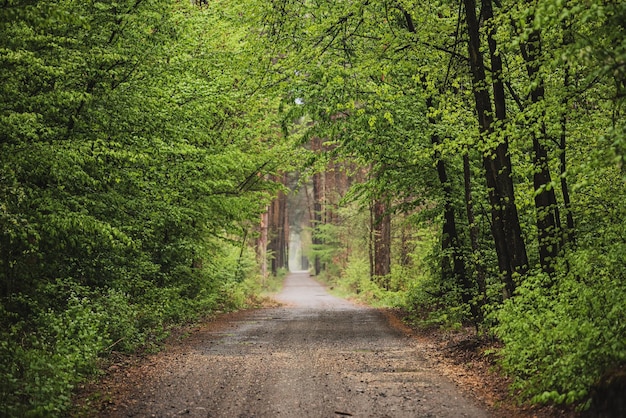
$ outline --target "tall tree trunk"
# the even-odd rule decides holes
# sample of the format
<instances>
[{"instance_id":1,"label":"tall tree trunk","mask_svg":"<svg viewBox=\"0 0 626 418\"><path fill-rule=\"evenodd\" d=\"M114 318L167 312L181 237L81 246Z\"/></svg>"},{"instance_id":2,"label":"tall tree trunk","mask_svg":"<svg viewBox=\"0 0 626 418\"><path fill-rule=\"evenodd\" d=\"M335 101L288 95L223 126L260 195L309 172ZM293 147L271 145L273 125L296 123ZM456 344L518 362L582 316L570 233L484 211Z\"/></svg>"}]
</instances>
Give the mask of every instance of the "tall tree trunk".
<instances>
[{"instance_id":1,"label":"tall tree trunk","mask_svg":"<svg viewBox=\"0 0 626 418\"><path fill-rule=\"evenodd\" d=\"M268 234L269 206L266 211L261 215L260 224L260 236L258 241L257 250L257 256L261 265L262 284L266 284L265 283L267 276L267 254Z\"/></svg>"},{"instance_id":2,"label":"tall tree trunk","mask_svg":"<svg viewBox=\"0 0 626 418\"><path fill-rule=\"evenodd\" d=\"M3 285L0 289L0 300L7 297L11 297L12 293L17 293L14 288L14 282L12 263L12 253L9 239L2 239L0 242L0 250L2 257L1 266L2 264L3 275L0 275L0 283Z\"/></svg>"},{"instance_id":3,"label":"tall tree trunk","mask_svg":"<svg viewBox=\"0 0 626 418\"><path fill-rule=\"evenodd\" d=\"M444 283L448 280L452 279L453 283L461 288L461 294L463 303L469 306L474 321L477 326L480 321L480 312L478 306L473 301L474 286L468 276L462 250L460 237L457 231L455 210L452 199L453 195L453 191L448 177L445 163L438 151L435 151L434 159L435 158L438 177L443 192L444 210L444 220L442 228L442 238L441 247L442 253L441 268L442 280ZM435 146L441 143L439 136L433 133L431 136L431 143ZM428 96L426 101L427 109L433 108L433 102L432 97ZM430 124L434 127L435 121L433 118L429 117Z\"/></svg>"},{"instance_id":4,"label":"tall tree trunk","mask_svg":"<svg viewBox=\"0 0 626 418\"><path fill-rule=\"evenodd\" d=\"M452 204L452 191L448 179L444 161L436 154L438 177L442 186L444 194L444 220L442 242L443 259L441 268L443 279L445 279L445 272L450 268L445 266L450 264L449 257L445 255L451 247L453 262L452 272L457 282L463 289L462 296L463 302L469 305L477 327L482 318L480 307L472 301L473 286L468 276L460 245L460 241L456 226L454 208ZM471 195L469 182L469 157L465 155L464 162L467 166L467 170L464 169L465 175L465 185L468 216L471 228L473 224L473 211L471 207ZM485 275L479 271L477 275L479 282L479 289L484 296L483 303L486 298L486 288ZM415 26L411 16L407 11L403 10L404 15L409 31L416 33ZM430 139L434 146L441 142L437 135L433 134ZM473 252L477 252L477 231L472 241ZM426 105L429 110L433 106L432 96L427 96ZM435 121L429 116L429 121L433 126ZM424 78L422 82L426 85Z\"/></svg>"},{"instance_id":5,"label":"tall tree trunk","mask_svg":"<svg viewBox=\"0 0 626 418\"><path fill-rule=\"evenodd\" d=\"M373 232L373 250L374 255L373 270L373 275L382 281L383 287L388 288L388 281L384 277L391 273L391 217L388 211L388 203L386 198L374 199L372 207L373 214L372 218L373 222L372 228Z\"/></svg>"},{"instance_id":6,"label":"tall tree trunk","mask_svg":"<svg viewBox=\"0 0 626 418\"><path fill-rule=\"evenodd\" d=\"M374 278L375 274L375 254L374 250L375 234L375 218L374 201L370 201L369 209L370 219L370 223L368 232L369 237L368 241L369 275L371 281Z\"/></svg>"},{"instance_id":7,"label":"tall tree trunk","mask_svg":"<svg viewBox=\"0 0 626 418\"><path fill-rule=\"evenodd\" d=\"M402 215L403 219L402 223L401 228L400 258L400 266L405 267L409 266L411 263L411 248L409 238L411 237L411 233L408 223L406 222L407 214L405 211Z\"/></svg>"},{"instance_id":8,"label":"tall tree trunk","mask_svg":"<svg viewBox=\"0 0 626 418\"><path fill-rule=\"evenodd\" d=\"M341 192L338 186L338 181L337 172L340 171L337 162L329 162L326 170L324 173L325 178L324 182L325 190L325 218L327 223L337 225L337 213L336 209L340 198Z\"/></svg>"},{"instance_id":9,"label":"tall tree trunk","mask_svg":"<svg viewBox=\"0 0 626 418\"><path fill-rule=\"evenodd\" d=\"M478 237L479 239L479 229L476 223L473 202L471 182L471 175L469 155L467 151L463 156L464 180L464 192L467 221L468 219L470 241L476 273L476 278L480 294L480 307L484 306L487 300L486 272L484 263L481 261Z\"/></svg>"},{"instance_id":10,"label":"tall tree trunk","mask_svg":"<svg viewBox=\"0 0 626 418\"><path fill-rule=\"evenodd\" d=\"M540 263L543 271L549 274L554 274L554 263L560 251L562 238L556 197L550 174L547 149L544 144L547 138L546 128L544 118L546 112L542 110L539 115L533 115L530 119L530 130L532 134L533 146L533 162L534 168L533 183L535 194L536 222L538 237ZM522 55L526 63L526 67L530 82L533 87L530 93L531 102L536 105L544 101L545 91L544 82L540 74L540 60L542 53L541 37L539 30L532 30L528 37L528 41L520 43ZM527 22L532 28L534 17L533 13L527 18ZM534 129L537 125L538 129Z\"/></svg>"},{"instance_id":11,"label":"tall tree trunk","mask_svg":"<svg viewBox=\"0 0 626 418\"><path fill-rule=\"evenodd\" d=\"M515 198L514 186L512 176L512 165L508 145L508 137L504 136L495 149L496 157L493 162L497 162L496 169L490 174L495 176L497 189L495 203L501 210L502 221L504 234L504 241L507 248L509 265L508 270L514 275L522 275L528 270L528 261L525 242L523 240ZM495 111L497 120L504 124L507 118L505 90L503 76L503 66L500 52L497 49L497 44L495 39L496 31L496 25L491 25L491 29L487 33L492 71ZM494 18L492 0L482 0L482 14L486 22ZM514 281L507 276L506 285L512 289L507 296L511 296L515 286Z\"/></svg>"},{"instance_id":12,"label":"tall tree trunk","mask_svg":"<svg viewBox=\"0 0 626 418\"><path fill-rule=\"evenodd\" d=\"M270 241L267 248L272 252L271 270L275 276L280 268L286 268L288 264L288 256L289 234L287 207L287 197L284 193L280 192L276 198L272 202L269 209L269 233ZM283 174L282 178L276 180L286 184L286 178Z\"/></svg>"},{"instance_id":13,"label":"tall tree trunk","mask_svg":"<svg viewBox=\"0 0 626 418\"><path fill-rule=\"evenodd\" d=\"M443 188L444 200L444 222L442 228L442 241L441 245L442 253L442 262L441 269L443 282L451 279L455 284L461 288L462 301L470 307L473 319L477 324L479 321L479 313L478 308L472 300L473 298L474 288L467 274L459 236L456 224L456 220L454 206L452 203L452 190L447 175L445 164L440 158L437 158L437 170L439 179Z\"/></svg>"},{"instance_id":14,"label":"tall tree trunk","mask_svg":"<svg viewBox=\"0 0 626 418\"><path fill-rule=\"evenodd\" d=\"M315 228L317 228L324 223L324 204L323 206L325 188L324 183L324 175L321 173L315 173L313 176L313 225L314 231L312 241L314 247L318 247L323 244L323 240L315 232ZM314 266L314 274L319 275L323 269L323 265L319 255L316 251L315 253ZM318 138L313 138L312 145L313 150L320 151L322 140Z\"/></svg>"},{"instance_id":15,"label":"tall tree trunk","mask_svg":"<svg viewBox=\"0 0 626 418\"><path fill-rule=\"evenodd\" d=\"M515 203L510 158L508 152L508 142L505 137L493 149L491 155L485 154L483 161L491 208L492 230L499 267L504 283L503 298L511 297L516 286L514 279L514 275L522 275L527 271L528 263L525 245L522 237L517 210ZM486 72L482 52L475 0L464 0L467 27L469 38L468 46L473 84L473 90L480 131L483 141L490 141L490 135L494 133L492 104L487 85ZM496 52L496 44L494 36L491 32L488 37L488 42L492 60L494 98L496 102L496 117L506 119L506 112L504 90L501 78L502 70L501 60ZM482 0L484 17L489 20L493 15L491 0Z\"/></svg>"},{"instance_id":16,"label":"tall tree trunk","mask_svg":"<svg viewBox=\"0 0 626 418\"><path fill-rule=\"evenodd\" d=\"M313 245L319 249L319 246L323 244L323 241L315 231L323 222L322 205L323 188L322 183L322 174L316 173L313 177L313 195L314 199L313 206L313 223L314 231L312 241ZM319 275L322 270L322 263L319 255L316 251L314 262L314 274Z\"/></svg>"}]
</instances>

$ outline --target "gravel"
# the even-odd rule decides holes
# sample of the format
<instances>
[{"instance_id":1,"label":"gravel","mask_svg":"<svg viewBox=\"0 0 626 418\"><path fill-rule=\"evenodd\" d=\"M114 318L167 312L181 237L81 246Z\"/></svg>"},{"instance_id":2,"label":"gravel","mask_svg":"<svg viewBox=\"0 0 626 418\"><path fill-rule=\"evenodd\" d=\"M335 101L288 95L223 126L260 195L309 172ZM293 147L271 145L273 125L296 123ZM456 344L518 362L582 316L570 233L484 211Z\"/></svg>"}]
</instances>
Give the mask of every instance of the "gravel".
<instances>
[{"instance_id":1,"label":"gravel","mask_svg":"<svg viewBox=\"0 0 626 418\"><path fill-rule=\"evenodd\" d=\"M101 406L99 417L370 417L486 417L491 416L450 380L439 372L416 339L407 337L398 327L392 326L383 314L377 310L357 305L330 295L306 273L292 273L286 280L283 290L276 298L281 303L281 307L253 310L228 316L199 328L182 340L142 364L115 373L123 377L108 387L107 402Z\"/></svg>"}]
</instances>

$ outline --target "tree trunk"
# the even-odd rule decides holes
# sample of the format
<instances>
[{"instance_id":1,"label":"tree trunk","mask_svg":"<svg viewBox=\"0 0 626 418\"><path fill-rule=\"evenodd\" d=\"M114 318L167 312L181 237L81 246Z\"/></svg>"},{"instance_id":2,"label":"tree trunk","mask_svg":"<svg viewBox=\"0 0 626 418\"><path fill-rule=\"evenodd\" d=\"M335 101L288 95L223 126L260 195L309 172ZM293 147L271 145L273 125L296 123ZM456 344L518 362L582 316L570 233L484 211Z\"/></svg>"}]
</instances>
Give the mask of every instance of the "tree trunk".
<instances>
[{"instance_id":1,"label":"tree trunk","mask_svg":"<svg viewBox=\"0 0 626 418\"><path fill-rule=\"evenodd\" d=\"M561 102L561 111L560 126L561 128L559 142L559 151L561 188L562 192L566 219L566 229L564 227L563 242L575 244L576 240L575 225L571 207L571 202L566 173L567 168L566 149L568 96L569 94L568 90L570 86L570 68L567 62L564 69L564 87L566 91ZM574 41L570 26L564 25L564 37L563 41L564 45L570 44Z\"/></svg>"},{"instance_id":2,"label":"tree trunk","mask_svg":"<svg viewBox=\"0 0 626 418\"><path fill-rule=\"evenodd\" d=\"M388 290L388 279L383 278L391 273L391 217L388 211L388 204L386 198L381 198L374 200L372 207L373 214L372 218L373 222L372 228L373 232L373 247L374 251L373 274Z\"/></svg>"},{"instance_id":3,"label":"tree trunk","mask_svg":"<svg viewBox=\"0 0 626 418\"><path fill-rule=\"evenodd\" d=\"M267 276L267 254L268 232L269 207L261 216L260 223L260 235L257 248L257 256L261 265L262 284L266 284L265 283Z\"/></svg>"},{"instance_id":4,"label":"tree trunk","mask_svg":"<svg viewBox=\"0 0 626 418\"><path fill-rule=\"evenodd\" d=\"M535 193L536 223L538 234L539 256L542 270L550 275L554 273L554 263L562 245L561 240L560 222L555 192L552 182L548 162L548 154L544 143L547 137L544 119L545 111L541 111L538 116L531 116L529 129L532 133L533 147L533 163L535 170L533 177L533 184ZM541 39L539 30L534 30L529 34L528 41L520 44L522 55L526 63L526 67L530 82L533 87L530 93L530 99L533 104L539 104L544 100L545 92L544 82L540 75ZM532 25L534 15L531 14L527 19L527 23ZM535 129L536 125L540 129Z\"/></svg>"},{"instance_id":5,"label":"tree trunk","mask_svg":"<svg viewBox=\"0 0 626 418\"><path fill-rule=\"evenodd\" d=\"M450 271L450 262L447 248L452 248L452 273L463 290L462 295L463 302L469 305L476 325L483 320L479 306L472 302L473 286L467 274L466 267L460 245L460 241L456 226L454 208L452 204L452 191L448 179L444 161L439 156L435 155L437 166L438 177L444 191L444 222L442 234L442 248L443 256L441 269L443 281L446 277L446 271ZM469 160L466 154L463 162L467 164L467 170L465 174L465 185L468 216L471 227L473 223L473 211L471 207L471 195L469 183ZM478 272L477 276L479 280L479 289L484 296L483 303L486 297L486 288L485 275ZM404 16L409 30L415 34L416 30L411 15L403 9ZM430 109L433 105L432 97L428 96L426 100L426 106ZM431 137L431 142L435 145L441 141L434 133ZM474 253L477 251L477 228L474 240L472 240ZM435 121L429 116L429 121L433 126ZM425 84L426 80L421 80Z\"/></svg>"},{"instance_id":6,"label":"tree trunk","mask_svg":"<svg viewBox=\"0 0 626 418\"><path fill-rule=\"evenodd\" d=\"M453 283L461 288L461 294L463 303L469 306L475 324L480 323L480 318L478 306L472 301L474 290L473 286L467 274L466 267L461 246L461 242L456 225L455 209L452 200L453 191L448 177L445 163L437 151L435 151L434 159L435 158L438 177L443 192L444 210L444 220L442 228L442 238L441 245L442 255L441 266L442 282L444 283L451 279ZM434 132L431 136L431 142L434 146L440 144L441 140ZM428 110L433 107L432 98L428 97L426 101ZM429 122L434 126L435 120L429 117Z\"/></svg>"},{"instance_id":7,"label":"tree trunk","mask_svg":"<svg viewBox=\"0 0 626 418\"><path fill-rule=\"evenodd\" d=\"M401 228L400 258L400 265L405 268L411 264L411 248L409 239L411 236L411 232L408 225L406 221L407 214L406 212L401 215L404 217Z\"/></svg>"},{"instance_id":8,"label":"tree trunk","mask_svg":"<svg viewBox=\"0 0 626 418\"><path fill-rule=\"evenodd\" d=\"M324 175L321 173L315 173L313 176L313 230L324 223L324 208L323 204L325 187L324 184ZM314 266L314 274L319 275L324 267L320 258L319 254L315 251ZM312 138L312 148L317 151L321 150L321 139L317 138ZM315 232L313 234L312 242L314 247L318 247L324 243Z\"/></svg>"},{"instance_id":9,"label":"tree trunk","mask_svg":"<svg viewBox=\"0 0 626 418\"><path fill-rule=\"evenodd\" d=\"M272 202L269 209L269 236L270 241L267 248L272 252L271 267L271 271L275 276L280 268L286 268L288 264L289 227L288 226L287 203L287 196L280 191L278 195ZM286 180L284 175L281 179L275 179L285 184Z\"/></svg>"},{"instance_id":10,"label":"tree trunk","mask_svg":"<svg viewBox=\"0 0 626 418\"><path fill-rule=\"evenodd\" d=\"M370 280L373 280L375 275L375 254L374 250L375 234L375 219L374 202L371 200L369 209L370 217L370 223L368 233L368 242L369 274Z\"/></svg>"},{"instance_id":11,"label":"tree trunk","mask_svg":"<svg viewBox=\"0 0 626 418\"><path fill-rule=\"evenodd\" d=\"M476 224L473 203L471 181L470 165L469 154L466 152L463 156L464 178L464 192L467 220L468 220L470 241L476 273L476 278L480 294L480 307L484 306L487 300L486 272L484 263L481 260L478 240L479 236L479 230Z\"/></svg>"},{"instance_id":12,"label":"tree trunk","mask_svg":"<svg viewBox=\"0 0 626 418\"><path fill-rule=\"evenodd\" d=\"M507 141L505 137L493 149L491 155L485 154L483 162L491 209L492 229L499 267L505 287L503 291L503 298L511 297L516 287L514 275L522 275L527 271L528 265L526 250L521 234L521 230L514 198L514 188L511 175L511 167ZM482 52L475 0L464 0L466 12L466 20L469 38L468 46L473 84L473 90L480 131L483 141L489 141L494 131L491 98L486 87L487 83L486 72ZM488 41L492 59L491 63L494 74L493 86L496 103L496 116L500 119L506 118L506 111L503 84L501 79L502 65L499 57L496 53L496 42L491 32ZM493 14L490 0L482 0L483 12L486 19L490 19Z\"/></svg>"}]
</instances>

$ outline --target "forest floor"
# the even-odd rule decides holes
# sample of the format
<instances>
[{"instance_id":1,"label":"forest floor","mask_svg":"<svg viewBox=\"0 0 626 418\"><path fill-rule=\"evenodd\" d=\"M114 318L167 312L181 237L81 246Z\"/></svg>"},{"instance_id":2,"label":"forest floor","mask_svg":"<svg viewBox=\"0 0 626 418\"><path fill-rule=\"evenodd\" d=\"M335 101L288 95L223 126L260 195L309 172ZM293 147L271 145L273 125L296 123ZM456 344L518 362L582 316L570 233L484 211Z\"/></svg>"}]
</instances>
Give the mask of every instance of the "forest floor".
<instances>
[{"instance_id":1,"label":"forest floor","mask_svg":"<svg viewBox=\"0 0 626 418\"><path fill-rule=\"evenodd\" d=\"M171 337L161 352L142 356L120 356L111 362L102 378L83 387L77 397L73 416L122 417L171 417L176 416L221 417L548 417L574 416L563 411L519 408L508 396L507 382L494 372L490 359L482 353L486 347L467 332L415 331L403 324L401 312L368 308L331 296L305 273L289 275L275 306L221 315L192 329L187 329Z\"/></svg>"}]
</instances>

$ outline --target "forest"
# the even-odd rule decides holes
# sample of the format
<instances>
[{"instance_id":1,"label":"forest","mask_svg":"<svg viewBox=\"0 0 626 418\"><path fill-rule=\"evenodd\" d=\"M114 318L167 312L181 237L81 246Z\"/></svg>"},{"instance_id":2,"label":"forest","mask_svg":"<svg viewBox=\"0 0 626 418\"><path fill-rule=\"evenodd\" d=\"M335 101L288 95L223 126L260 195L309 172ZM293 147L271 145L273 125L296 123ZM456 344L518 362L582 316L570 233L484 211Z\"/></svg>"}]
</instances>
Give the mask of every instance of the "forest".
<instances>
[{"instance_id":1,"label":"forest","mask_svg":"<svg viewBox=\"0 0 626 418\"><path fill-rule=\"evenodd\" d=\"M298 252L298 267L370 304L402 308L415 326L454 329L471 326L478 337L497 342L495 353L501 372L511 378L511 394L522 403L566 405L582 411L619 398L626 384L626 4L620 0L134 0L100 1L4 0L0 15L0 416L66 416L78 384L99 374L99 364L114 352L156 351L172 327L222 312L251 306L272 277L285 272Z\"/></svg>"}]
</instances>

